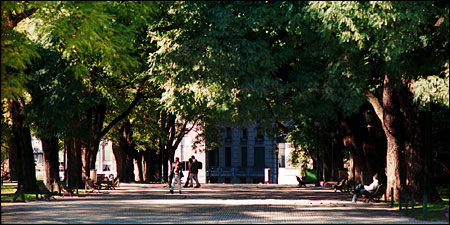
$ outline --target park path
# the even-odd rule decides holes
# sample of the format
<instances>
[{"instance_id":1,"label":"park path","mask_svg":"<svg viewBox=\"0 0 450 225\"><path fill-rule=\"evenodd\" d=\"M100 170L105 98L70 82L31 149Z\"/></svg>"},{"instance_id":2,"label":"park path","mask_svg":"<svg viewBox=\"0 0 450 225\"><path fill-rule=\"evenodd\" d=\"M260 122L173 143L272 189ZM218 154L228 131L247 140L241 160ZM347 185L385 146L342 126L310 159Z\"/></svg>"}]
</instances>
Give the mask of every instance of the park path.
<instances>
[{"instance_id":1,"label":"park path","mask_svg":"<svg viewBox=\"0 0 450 225\"><path fill-rule=\"evenodd\" d=\"M402 215L384 203L364 203L360 201L355 204L351 203L351 196L347 193L334 192L331 188L310 186L299 188L293 185L259 184L203 184L201 188L184 188L181 195L177 191L171 195L166 185L158 184L128 184L124 183L116 190L103 190L99 193L88 194L77 197L68 197L47 201L32 201L25 203L1 203L1 224L84 223L103 223L107 224L132 223L179 223L205 223L209 224L242 223L246 224L253 223L326 223L347 224L358 223L421 224L425 223L434 224L449 224L444 222L419 221Z\"/></svg>"}]
</instances>

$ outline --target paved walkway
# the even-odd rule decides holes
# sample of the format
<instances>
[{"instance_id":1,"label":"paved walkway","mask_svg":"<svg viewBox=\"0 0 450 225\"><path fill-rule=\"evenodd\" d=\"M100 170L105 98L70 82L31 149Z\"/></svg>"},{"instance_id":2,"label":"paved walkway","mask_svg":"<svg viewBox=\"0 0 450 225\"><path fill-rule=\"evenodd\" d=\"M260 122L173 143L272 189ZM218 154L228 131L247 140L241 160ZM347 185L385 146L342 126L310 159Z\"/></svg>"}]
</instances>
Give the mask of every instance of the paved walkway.
<instances>
[{"instance_id":1,"label":"paved walkway","mask_svg":"<svg viewBox=\"0 0 450 225\"><path fill-rule=\"evenodd\" d=\"M27 203L1 203L1 223L15 224L70 223L175 223L179 224L192 223L222 224L227 223L330 223L350 224L355 223L384 223L449 224L444 222L433 222L419 221L403 216L383 203L351 203L351 196L347 193L335 193L330 188L309 186L305 188L298 188L294 185L254 184L205 184L200 188L184 188L182 195L177 192L170 194L166 186L159 184L121 184L117 190L105 190L100 193L89 194L78 197L69 197L48 201L31 201Z\"/></svg>"}]
</instances>

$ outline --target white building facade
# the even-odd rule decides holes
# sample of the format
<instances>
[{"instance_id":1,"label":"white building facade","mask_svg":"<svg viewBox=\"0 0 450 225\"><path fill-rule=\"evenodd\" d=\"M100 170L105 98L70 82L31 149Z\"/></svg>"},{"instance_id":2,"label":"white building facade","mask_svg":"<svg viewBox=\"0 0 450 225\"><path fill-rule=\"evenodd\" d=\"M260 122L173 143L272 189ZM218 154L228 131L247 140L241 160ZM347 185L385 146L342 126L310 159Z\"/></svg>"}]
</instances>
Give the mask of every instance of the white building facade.
<instances>
[{"instance_id":1,"label":"white building facade","mask_svg":"<svg viewBox=\"0 0 450 225\"><path fill-rule=\"evenodd\" d=\"M192 143L195 138L196 132L192 131L185 136L175 152L175 156L180 158L180 161L187 161L193 155L203 163L203 168L199 170L199 183L267 183L290 184L297 184L296 176L300 176L300 169L293 167L289 160L293 148L290 143L277 143L274 139L258 131L256 122L255 124L247 127L224 127L223 138L223 143L220 149L212 151L202 149L192 150ZM187 177L188 171L184 171Z\"/></svg>"},{"instance_id":2,"label":"white building facade","mask_svg":"<svg viewBox=\"0 0 450 225\"><path fill-rule=\"evenodd\" d=\"M99 149L97 155L97 159L95 164L96 174L105 174L105 176L114 175L112 176L117 177L116 162L112 149L112 141L107 140L103 140L100 142ZM44 159L43 155L42 142L38 139L32 135L32 145L36 166L36 178L40 180L44 180ZM67 162L64 158L65 156L63 151L59 151L59 163L60 179L63 180L64 178L64 169L68 167L63 165Z\"/></svg>"}]
</instances>

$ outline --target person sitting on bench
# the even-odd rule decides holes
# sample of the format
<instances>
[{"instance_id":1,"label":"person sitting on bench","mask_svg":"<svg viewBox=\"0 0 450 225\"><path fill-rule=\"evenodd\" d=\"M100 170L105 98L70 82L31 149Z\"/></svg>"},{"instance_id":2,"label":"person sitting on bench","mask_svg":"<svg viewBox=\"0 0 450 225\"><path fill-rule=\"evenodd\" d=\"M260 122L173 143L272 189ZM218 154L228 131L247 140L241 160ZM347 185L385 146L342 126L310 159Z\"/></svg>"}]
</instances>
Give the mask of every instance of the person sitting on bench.
<instances>
[{"instance_id":1,"label":"person sitting on bench","mask_svg":"<svg viewBox=\"0 0 450 225\"><path fill-rule=\"evenodd\" d=\"M373 177L373 181L370 185L366 185L358 184L355 188L354 195L353 193L352 203L356 203L358 196L358 195L365 194L369 194L375 191L379 184L378 178L378 174L375 174Z\"/></svg>"}]
</instances>

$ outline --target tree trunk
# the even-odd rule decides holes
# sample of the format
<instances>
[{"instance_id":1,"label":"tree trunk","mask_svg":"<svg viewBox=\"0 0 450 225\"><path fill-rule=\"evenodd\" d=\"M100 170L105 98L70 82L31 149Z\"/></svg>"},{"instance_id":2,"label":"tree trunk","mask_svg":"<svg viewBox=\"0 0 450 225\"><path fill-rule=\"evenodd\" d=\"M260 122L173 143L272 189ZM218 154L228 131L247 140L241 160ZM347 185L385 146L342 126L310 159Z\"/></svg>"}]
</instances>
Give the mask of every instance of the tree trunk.
<instances>
[{"instance_id":1,"label":"tree trunk","mask_svg":"<svg viewBox=\"0 0 450 225\"><path fill-rule=\"evenodd\" d=\"M150 149L147 148L145 152L144 153L144 163L143 167L144 178L146 182L152 182L161 181L161 163L160 154L157 154L157 151Z\"/></svg>"},{"instance_id":2,"label":"tree trunk","mask_svg":"<svg viewBox=\"0 0 450 225\"><path fill-rule=\"evenodd\" d=\"M363 182L363 171L366 171L365 164L366 166L364 155L362 149L362 145L358 136L358 130L355 129L355 123L359 122L355 120L357 116L353 115L349 120L341 120L340 126L340 130L343 138L343 142L344 146L349 148L349 166L348 170L349 174L349 180L355 184Z\"/></svg>"},{"instance_id":3,"label":"tree trunk","mask_svg":"<svg viewBox=\"0 0 450 225\"><path fill-rule=\"evenodd\" d=\"M9 107L12 123L12 136L13 140L9 143L13 144L9 147L15 147L14 151L17 153L17 162L12 164L17 172L18 186L22 185L24 191L35 191L37 187L36 184L36 173L35 164L32 146L31 141L31 136L29 127L24 124L24 120L23 111L25 104L24 100L22 98L18 98L17 101L9 98Z\"/></svg>"},{"instance_id":4,"label":"tree trunk","mask_svg":"<svg viewBox=\"0 0 450 225\"><path fill-rule=\"evenodd\" d=\"M99 102L95 107L88 110L85 115L82 119L87 125L89 131L89 135L83 143L82 148L82 160L83 166L82 177L89 177L90 170L95 168L96 159L99 148L100 140L102 136L102 132L104 120L106 115L106 108L103 103Z\"/></svg>"},{"instance_id":5,"label":"tree trunk","mask_svg":"<svg viewBox=\"0 0 450 225\"><path fill-rule=\"evenodd\" d=\"M87 176L90 172L90 170L95 168L96 159L99 148L99 145L102 137L106 135L113 126L126 117L137 104L138 104L139 100L143 98L143 94L138 90L134 99L127 109L115 118L104 128L103 127L106 114L106 106L101 99L95 107L87 111L83 119L88 125L89 134L88 139L84 144L82 158L83 156L83 174ZM127 153L126 161L120 165L118 163L118 168L127 168L126 171L130 171L131 169L131 174L122 174L122 181L126 182L127 180L134 181L133 162L133 155L131 160ZM119 151L124 150L119 143L120 148L115 149ZM130 151L133 152L134 150L134 145ZM126 151L129 151L129 148L125 148ZM126 176L129 176L133 178L126 178ZM116 158L117 161L117 155Z\"/></svg>"},{"instance_id":6,"label":"tree trunk","mask_svg":"<svg viewBox=\"0 0 450 225\"><path fill-rule=\"evenodd\" d=\"M135 181L134 168L134 161L137 157L137 152L134 148L134 144L132 139L131 125L127 119L117 130L118 140L118 144L113 146L113 152L115 156L117 165L117 173L120 180L124 182L128 182Z\"/></svg>"},{"instance_id":7,"label":"tree trunk","mask_svg":"<svg viewBox=\"0 0 450 225\"><path fill-rule=\"evenodd\" d=\"M19 177L20 177L18 169L20 168L19 160L18 155L18 148L16 145L15 139L14 135L10 135L8 139L9 155L9 165L10 177L11 181L18 181Z\"/></svg>"},{"instance_id":8,"label":"tree trunk","mask_svg":"<svg viewBox=\"0 0 450 225\"><path fill-rule=\"evenodd\" d=\"M82 171L81 148L81 144L79 140L80 139L75 138L71 137L73 138L67 138L65 142L67 150L68 160L67 158L68 172L68 178L67 176L68 182L68 187L71 188L80 188L84 187L84 182L83 184L84 179L82 176Z\"/></svg>"},{"instance_id":9,"label":"tree trunk","mask_svg":"<svg viewBox=\"0 0 450 225\"><path fill-rule=\"evenodd\" d=\"M405 185L402 182L404 176L401 162L403 161L402 148L402 137L400 136L401 130L401 122L399 106L397 99L397 93L392 86L393 86L389 79L388 75L385 76L382 100L382 107L384 112L382 118L384 126L383 127L387 140L387 154L386 158L387 166L386 170L387 174L387 193L388 197L393 196L395 201L400 200L400 191L403 191L402 187ZM393 188L394 193L390 193Z\"/></svg>"},{"instance_id":10,"label":"tree trunk","mask_svg":"<svg viewBox=\"0 0 450 225\"><path fill-rule=\"evenodd\" d=\"M59 150L58 143L58 137L51 137L49 138L45 138L41 139L44 156L44 177L45 177L44 181L45 185L49 188L50 191L55 191L59 192L59 186L58 184L60 180L59 173L59 163L58 154Z\"/></svg>"},{"instance_id":11,"label":"tree trunk","mask_svg":"<svg viewBox=\"0 0 450 225\"><path fill-rule=\"evenodd\" d=\"M161 177L161 183L165 183L168 182L168 176L167 171L168 171L167 167L166 163L167 164L166 152L164 145L163 146L162 141L161 139L159 140L160 144L160 149L161 155L160 153Z\"/></svg>"},{"instance_id":12,"label":"tree trunk","mask_svg":"<svg viewBox=\"0 0 450 225\"><path fill-rule=\"evenodd\" d=\"M168 156L169 154L167 149L165 145L163 148L164 153L163 156L162 164L163 162L163 169L164 181L166 182L170 182L169 179L169 156Z\"/></svg>"},{"instance_id":13,"label":"tree trunk","mask_svg":"<svg viewBox=\"0 0 450 225\"><path fill-rule=\"evenodd\" d=\"M341 140L342 140L342 136L340 130L335 138L334 149L333 148L334 154L334 164L335 180L339 180L345 178L349 179L348 178L348 170L346 174L346 175L341 174L340 170L341 171L346 170L344 167L344 153L343 155L344 146Z\"/></svg>"},{"instance_id":14,"label":"tree trunk","mask_svg":"<svg viewBox=\"0 0 450 225\"><path fill-rule=\"evenodd\" d=\"M138 174L137 178L138 177L137 181L144 182L145 180L144 181L143 170L143 157L144 159L142 152L137 152L136 163Z\"/></svg>"}]
</instances>

